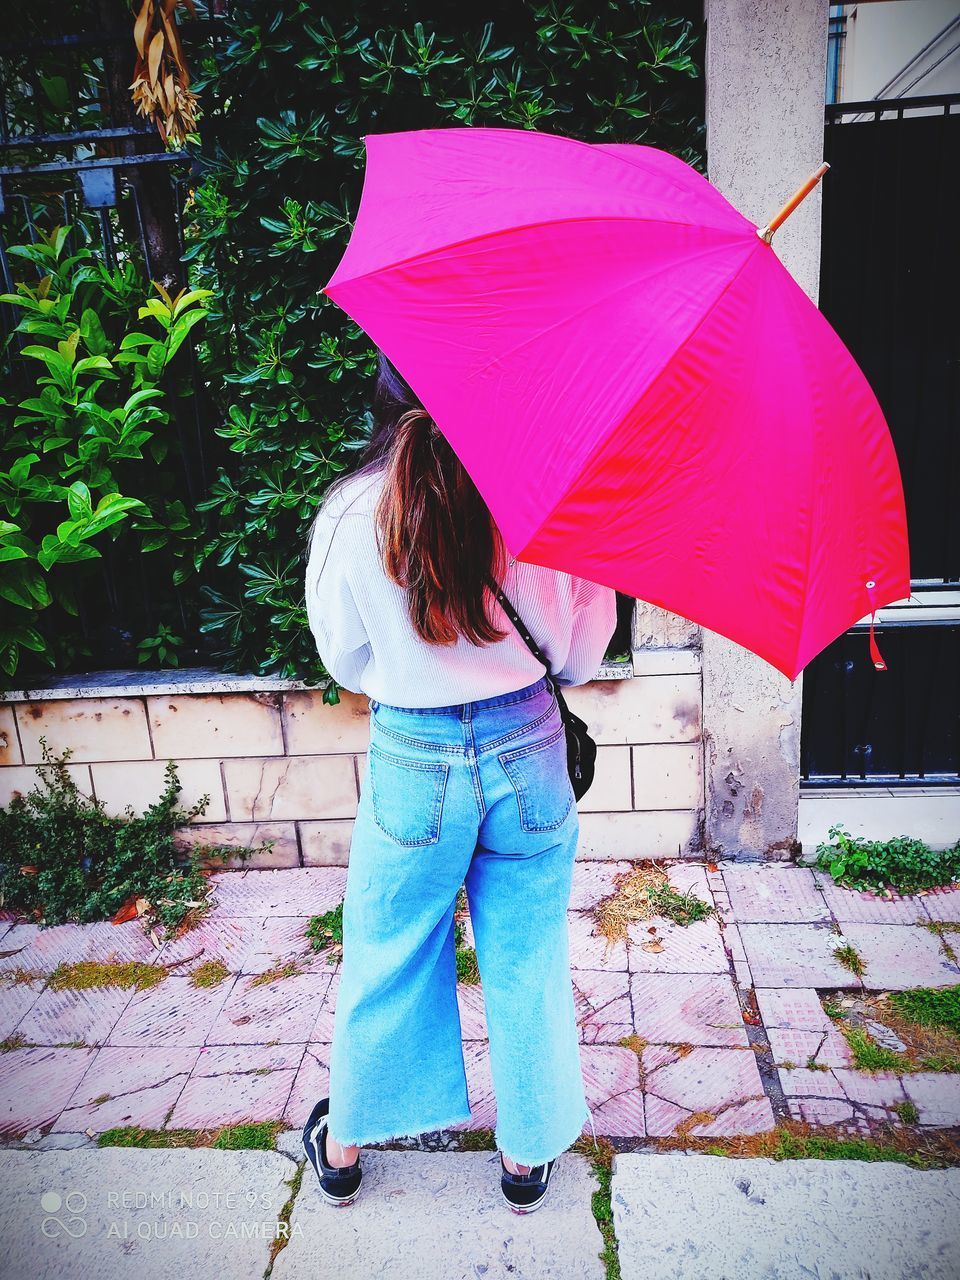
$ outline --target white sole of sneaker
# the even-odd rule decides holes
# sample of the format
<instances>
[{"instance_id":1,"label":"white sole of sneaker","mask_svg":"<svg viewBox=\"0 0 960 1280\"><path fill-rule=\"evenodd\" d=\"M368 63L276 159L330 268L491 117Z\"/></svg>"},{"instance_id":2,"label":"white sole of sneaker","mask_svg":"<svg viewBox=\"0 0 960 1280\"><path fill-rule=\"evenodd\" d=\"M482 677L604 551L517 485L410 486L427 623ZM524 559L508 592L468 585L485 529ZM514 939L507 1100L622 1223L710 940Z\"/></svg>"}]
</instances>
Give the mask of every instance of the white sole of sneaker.
<instances>
[{"instance_id":1,"label":"white sole of sneaker","mask_svg":"<svg viewBox=\"0 0 960 1280\"><path fill-rule=\"evenodd\" d=\"M362 1181L351 1195L344 1197L333 1196L325 1190L318 1180L317 1189L324 1201L334 1207L347 1207L355 1201L362 1187ZM310 1142L318 1156L319 1165L319 1152L322 1139L322 1129L326 1122L322 1120L310 1133Z\"/></svg>"},{"instance_id":2,"label":"white sole of sneaker","mask_svg":"<svg viewBox=\"0 0 960 1280\"><path fill-rule=\"evenodd\" d=\"M532 1213L541 1206L545 1199L547 1192L545 1190L542 1196L537 1200L526 1206L517 1206L512 1202L501 1192L503 1201L513 1213L520 1215Z\"/></svg>"}]
</instances>

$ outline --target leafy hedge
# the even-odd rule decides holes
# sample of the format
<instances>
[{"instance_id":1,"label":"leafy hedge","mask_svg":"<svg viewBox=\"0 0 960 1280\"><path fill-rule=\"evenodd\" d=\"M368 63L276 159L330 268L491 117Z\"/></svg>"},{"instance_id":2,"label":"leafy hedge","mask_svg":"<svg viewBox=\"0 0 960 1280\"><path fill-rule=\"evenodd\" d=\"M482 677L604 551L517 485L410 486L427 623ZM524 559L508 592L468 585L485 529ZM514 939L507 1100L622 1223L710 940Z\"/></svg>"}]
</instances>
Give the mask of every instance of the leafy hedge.
<instances>
[{"instance_id":1,"label":"leafy hedge","mask_svg":"<svg viewBox=\"0 0 960 1280\"><path fill-rule=\"evenodd\" d=\"M613 141L644 141L701 163L702 89L699 66L701 5L674 6L668 15L644 2L487 3L480 21L453 4L355 3L344 18L326 17L304 0L238 0L229 19L232 38L203 69L197 86L207 114L201 126L204 175L195 192L188 256L195 282L214 290L204 330L205 368L225 414L219 433L228 441L232 462L221 469L203 506L207 524L194 567L205 575L203 625L224 667L310 678L322 673L305 620L302 555L308 526L324 490L365 437L373 351L366 336L319 292L345 249L363 178L362 136L368 132L457 125L508 125Z\"/></svg>"},{"instance_id":2,"label":"leafy hedge","mask_svg":"<svg viewBox=\"0 0 960 1280\"><path fill-rule=\"evenodd\" d=\"M10 678L21 669L76 670L116 650L117 564L134 567L129 576L142 583L155 620L177 611L174 583L198 533L196 516L184 501L184 454L174 423L177 397L195 394L181 347L204 314L205 290L183 291L174 299L159 285L152 289L132 261L107 265L81 238L88 228L82 224L37 231L36 243L10 246L7 253L30 274L0 300L15 307L19 319L6 351L8 373L0 400L0 613L0 675ZM163 621L154 633L133 637L145 662L161 653L176 662L178 638Z\"/></svg>"}]
</instances>

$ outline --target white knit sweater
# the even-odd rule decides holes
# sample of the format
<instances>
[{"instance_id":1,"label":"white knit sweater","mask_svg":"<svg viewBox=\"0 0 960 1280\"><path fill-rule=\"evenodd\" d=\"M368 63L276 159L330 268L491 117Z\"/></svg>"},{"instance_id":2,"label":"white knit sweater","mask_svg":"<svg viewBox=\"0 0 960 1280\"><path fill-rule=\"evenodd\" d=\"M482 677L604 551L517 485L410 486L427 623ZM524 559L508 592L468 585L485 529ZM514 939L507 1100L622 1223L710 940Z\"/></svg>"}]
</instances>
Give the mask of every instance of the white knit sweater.
<instances>
[{"instance_id":1,"label":"white knit sweater","mask_svg":"<svg viewBox=\"0 0 960 1280\"><path fill-rule=\"evenodd\" d=\"M507 634L499 641L479 646L460 636L453 645L430 644L418 636L410 621L404 589L388 579L379 554L373 516L384 475L378 473L348 478L324 501L309 548L305 582L308 622L326 668L341 686L388 705L423 708L451 705L509 693L535 682L545 673L495 600L491 607L491 618ZM580 685L594 677L616 624L616 595L612 589L548 568L517 562L510 564L501 587L549 659L560 685Z\"/></svg>"}]
</instances>

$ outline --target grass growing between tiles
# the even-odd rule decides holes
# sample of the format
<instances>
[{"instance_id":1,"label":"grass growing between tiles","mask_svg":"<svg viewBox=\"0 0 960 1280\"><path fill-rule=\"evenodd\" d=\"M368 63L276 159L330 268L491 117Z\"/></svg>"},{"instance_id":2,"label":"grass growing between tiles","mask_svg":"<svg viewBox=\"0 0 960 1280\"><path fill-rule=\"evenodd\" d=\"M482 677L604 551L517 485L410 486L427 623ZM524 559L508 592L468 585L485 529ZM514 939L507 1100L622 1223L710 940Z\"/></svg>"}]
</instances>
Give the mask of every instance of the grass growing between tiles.
<instances>
[{"instance_id":1,"label":"grass growing between tiles","mask_svg":"<svg viewBox=\"0 0 960 1280\"><path fill-rule=\"evenodd\" d=\"M131 1147L149 1149L186 1149L251 1150L276 1151L276 1137L285 1127L281 1121L277 1121L240 1123L202 1130L184 1129L153 1129L136 1126L114 1127L98 1135L97 1142L98 1147Z\"/></svg>"},{"instance_id":2,"label":"grass growing between tiles","mask_svg":"<svg viewBox=\"0 0 960 1280\"><path fill-rule=\"evenodd\" d=\"M335 965L342 959L343 939L343 900L330 911L310 917L304 934L315 952L328 951L328 964Z\"/></svg>"},{"instance_id":3,"label":"grass growing between tiles","mask_svg":"<svg viewBox=\"0 0 960 1280\"><path fill-rule=\"evenodd\" d=\"M866 965L854 947L848 942L834 948L834 955L838 963L847 969L857 977L862 977L866 970Z\"/></svg>"},{"instance_id":4,"label":"grass growing between tiles","mask_svg":"<svg viewBox=\"0 0 960 1280\"><path fill-rule=\"evenodd\" d=\"M920 987L897 992L870 994L851 1002L828 1000L823 1001L825 1011L837 1025L850 1046L854 1068L866 1071L892 1070L901 1073L924 1071L960 1073L960 985L942 988ZM883 1031L891 1033L904 1048L894 1048L881 1042Z\"/></svg>"},{"instance_id":5,"label":"grass growing between tiles","mask_svg":"<svg viewBox=\"0 0 960 1280\"><path fill-rule=\"evenodd\" d=\"M593 1136L581 1135L571 1147L571 1151L586 1158L599 1184L599 1188L591 1195L591 1208L603 1240L603 1247L599 1256L605 1267L606 1280L621 1280L621 1270L612 1209L612 1163L615 1152L609 1140L598 1135L595 1146Z\"/></svg>"},{"instance_id":6,"label":"grass growing between tiles","mask_svg":"<svg viewBox=\"0 0 960 1280\"><path fill-rule=\"evenodd\" d=\"M658 1151L682 1150L732 1158L767 1158L776 1160L807 1159L902 1163L918 1169L934 1169L960 1166L960 1140L950 1132L924 1133L911 1129L898 1129L891 1126L878 1137L851 1135L837 1126L812 1126L802 1121L784 1120L773 1129L762 1133L724 1138L700 1138L689 1134L650 1140Z\"/></svg>"},{"instance_id":7,"label":"grass growing between tiles","mask_svg":"<svg viewBox=\"0 0 960 1280\"><path fill-rule=\"evenodd\" d=\"M704 919L715 913L713 905L702 900L691 890L680 892L671 884L665 871L655 862L642 862L617 875L613 882L613 891L597 903L592 913L599 931L611 944L626 939L629 924L655 917L665 918L683 927ZM650 939L640 945L655 952L664 948L653 934Z\"/></svg>"},{"instance_id":8,"label":"grass growing between tiles","mask_svg":"<svg viewBox=\"0 0 960 1280\"><path fill-rule=\"evenodd\" d=\"M301 1188L306 1162L302 1161L298 1165L288 1184L290 1193L286 1201L280 1210L277 1218L278 1228L282 1226L284 1230L278 1230L271 1241L268 1264L264 1273L264 1280L269 1280L277 1257L289 1242L290 1226L294 1204Z\"/></svg>"}]
</instances>

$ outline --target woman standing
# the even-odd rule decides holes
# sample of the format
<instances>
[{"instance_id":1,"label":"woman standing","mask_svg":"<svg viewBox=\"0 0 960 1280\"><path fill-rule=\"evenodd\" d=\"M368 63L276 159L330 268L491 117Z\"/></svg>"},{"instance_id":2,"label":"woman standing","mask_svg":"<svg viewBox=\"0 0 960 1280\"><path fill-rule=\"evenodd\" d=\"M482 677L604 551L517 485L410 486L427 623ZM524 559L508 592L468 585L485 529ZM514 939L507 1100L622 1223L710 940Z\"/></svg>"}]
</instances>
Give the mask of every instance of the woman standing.
<instances>
[{"instance_id":1,"label":"woman standing","mask_svg":"<svg viewBox=\"0 0 960 1280\"><path fill-rule=\"evenodd\" d=\"M305 1148L329 1203L349 1204L361 1188L361 1146L453 1125L471 1118L455 987L454 908L460 886L465 884L482 986L497 1114L502 1193L513 1211L529 1212L542 1202L556 1157L578 1137L590 1115L584 1095L569 961L567 919L579 825L558 704L543 671L484 583L490 572L546 654L559 685L578 685L594 677L616 623L615 592L561 572L510 560L484 501L458 459L405 382L381 359L374 409L375 428L358 471L330 489L311 532L306 579L308 620L325 666L338 683L370 699L371 739L349 858L343 914L343 956L331 1051L329 1097L319 1100L303 1130Z\"/></svg>"}]
</instances>

